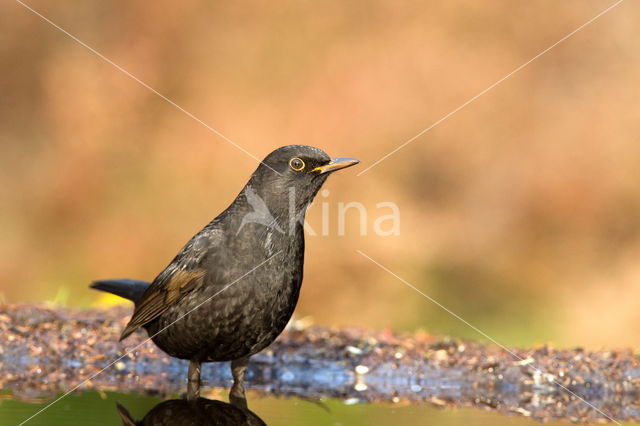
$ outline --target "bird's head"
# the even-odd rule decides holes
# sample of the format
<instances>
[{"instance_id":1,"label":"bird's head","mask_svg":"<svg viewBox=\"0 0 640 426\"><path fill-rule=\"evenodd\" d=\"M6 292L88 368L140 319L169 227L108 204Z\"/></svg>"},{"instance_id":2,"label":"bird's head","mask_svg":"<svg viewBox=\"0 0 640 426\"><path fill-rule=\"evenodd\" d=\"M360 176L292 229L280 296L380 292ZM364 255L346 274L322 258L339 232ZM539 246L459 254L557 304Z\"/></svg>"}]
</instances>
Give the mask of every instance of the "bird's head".
<instances>
[{"instance_id":1,"label":"bird's head","mask_svg":"<svg viewBox=\"0 0 640 426\"><path fill-rule=\"evenodd\" d=\"M302 145L289 145L277 149L267 155L253 174L247 186L263 199L269 208L289 207L291 200L295 200L296 210L303 209L311 202L329 175L335 171L358 164L359 160L352 158L332 158L322 150L314 147Z\"/></svg>"}]
</instances>

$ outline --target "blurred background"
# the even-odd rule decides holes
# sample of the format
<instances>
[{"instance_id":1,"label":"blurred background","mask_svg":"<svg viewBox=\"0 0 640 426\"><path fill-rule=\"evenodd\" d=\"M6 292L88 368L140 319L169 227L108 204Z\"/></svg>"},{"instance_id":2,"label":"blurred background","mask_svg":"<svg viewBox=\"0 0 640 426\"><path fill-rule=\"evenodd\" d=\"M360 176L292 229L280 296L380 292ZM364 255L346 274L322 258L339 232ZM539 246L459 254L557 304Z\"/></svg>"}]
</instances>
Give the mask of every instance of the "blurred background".
<instances>
[{"instance_id":1,"label":"blurred background","mask_svg":"<svg viewBox=\"0 0 640 426\"><path fill-rule=\"evenodd\" d=\"M638 2L625 2L361 176L359 172L612 4L600 0L470 1L338 1L238 2L31 1L27 4L259 158L283 144L310 144L335 156L359 157L363 164L332 177L306 217L319 235L323 219L320 204L327 203L329 234L307 237L305 282L296 315L323 324L414 330L474 338L481 336L357 253L358 248L497 340L515 346L550 342L558 346L640 347L640 261L640 37L637 32ZM2 2L0 9L0 292L3 302L47 302L78 307L104 306L115 301L86 288L96 278L126 277L152 280L189 238L232 201L256 166L256 161L16 2ZM400 208L400 234L380 237L372 231L375 219L390 212L375 205L381 202L393 202ZM345 236L337 236L338 203L356 201L367 207L366 235L360 235L360 216L350 209Z\"/></svg>"}]
</instances>

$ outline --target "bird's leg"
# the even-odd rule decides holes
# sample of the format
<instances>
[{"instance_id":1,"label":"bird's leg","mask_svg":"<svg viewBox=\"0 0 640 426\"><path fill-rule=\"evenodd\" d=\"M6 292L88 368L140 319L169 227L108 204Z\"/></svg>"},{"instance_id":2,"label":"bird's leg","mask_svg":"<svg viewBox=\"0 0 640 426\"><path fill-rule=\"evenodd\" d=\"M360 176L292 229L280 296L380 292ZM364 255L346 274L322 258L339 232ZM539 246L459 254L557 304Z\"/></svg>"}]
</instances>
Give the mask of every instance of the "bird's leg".
<instances>
[{"instance_id":1,"label":"bird's leg","mask_svg":"<svg viewBox=\"0 0 640 426\"><path fill-rule=\"evenodd\" d=\"M199 361L194 360L190 360L189 365L188 373L187 396L187 400L192 401L198 399L200 395L200 387L201 365Z\"/></svg>"},{"instance_id":2,"label":"bird's leg","mask_svg":"<svg viewBox=\"0 0 640 426\"><path fill-rule=\"evenodd\" d=\"M234 381L229 397L230 403L235 406L247 409L247 404L244 386L244 378L248 365L249 357L244 357L231 362L231 368Z\"/></svg>"}]
</instances>

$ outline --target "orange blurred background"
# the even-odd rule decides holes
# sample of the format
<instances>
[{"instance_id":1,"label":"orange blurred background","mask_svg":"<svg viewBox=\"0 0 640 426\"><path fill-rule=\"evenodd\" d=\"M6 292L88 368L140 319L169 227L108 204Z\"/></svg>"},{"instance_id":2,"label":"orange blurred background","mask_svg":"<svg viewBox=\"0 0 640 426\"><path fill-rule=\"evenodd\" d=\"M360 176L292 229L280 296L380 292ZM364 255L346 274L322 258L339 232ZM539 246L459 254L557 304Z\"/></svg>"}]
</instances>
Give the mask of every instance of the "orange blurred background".
<instances>
[{"instance_id":1,"label":"orange blurred background","mask_svg":"<svg viewBox=\"0 0 640 426\"><path fill-rule=\"evenodd\" d=\"M283 144L315 145L335 156L357 156L363 164L332 177L306 217L317 233L321 228L321 203L328 203L330 235L307 237L305 281L296 316L324 324L415 330L477 338L477 333L356 252L361 250L501 343L523 345L551 342L559 346L640 347L640 178L640 37L637 30L640 3L626 1L359 177L361 171L614 3L593 0L475 1L311 1L219 3L190 1L32 2L31 7L259 158ZM232 201L256 166L256 161L15 1L0 4L0 94L0 295L5 302L43 301L86 307L109 302L86 287L95 278L126 277L152 280L190 237ZM400 236L381 237L372 232L375 219L389 210L375 208L377 202L396 202L401 212ZM346 236L337 236L338 202L360 201L367 209L367 236L361 236L356 211L350 211Z\"/></svg>"}]
</instances>

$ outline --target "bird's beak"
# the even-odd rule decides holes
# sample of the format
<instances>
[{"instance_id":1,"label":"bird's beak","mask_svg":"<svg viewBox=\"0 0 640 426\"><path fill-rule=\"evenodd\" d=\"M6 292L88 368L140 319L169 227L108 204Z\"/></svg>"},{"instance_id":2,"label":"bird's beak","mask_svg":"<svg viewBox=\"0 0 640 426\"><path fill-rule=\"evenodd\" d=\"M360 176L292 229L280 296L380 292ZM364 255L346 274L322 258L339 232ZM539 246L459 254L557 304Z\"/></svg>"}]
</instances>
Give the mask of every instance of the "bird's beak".
<instances>
[{"instance_id":1,"label":"bird's beak","mask_svg":"<svg viewBox=\"0 0 640 426\"><path fill-rule=\"evenodd\" d=\"M317 172L321 174L332 172L358 164L360 161L356 159L352 158L332 158L329 163L325 165L316 167L310 171L313 172Z\"/></svg>"}]
</instances>

